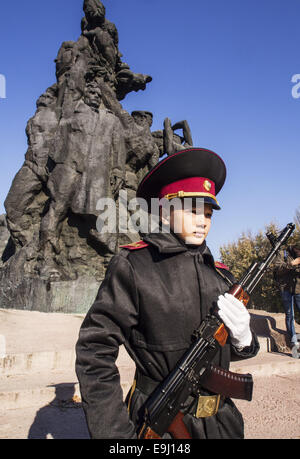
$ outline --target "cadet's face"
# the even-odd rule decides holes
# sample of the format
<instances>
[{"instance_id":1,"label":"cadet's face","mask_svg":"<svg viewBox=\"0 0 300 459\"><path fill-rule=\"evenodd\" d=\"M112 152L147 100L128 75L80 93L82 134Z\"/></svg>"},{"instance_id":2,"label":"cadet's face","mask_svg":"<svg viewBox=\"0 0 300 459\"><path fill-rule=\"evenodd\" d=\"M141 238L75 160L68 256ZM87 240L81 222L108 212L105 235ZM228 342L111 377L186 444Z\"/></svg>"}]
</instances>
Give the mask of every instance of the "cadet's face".
<instances>
[{"instance_id":1,"label":"cadet's face","mask_svg":"<svg viewBox=\"0 0 300 459\"><path fill-rule=\"evenodd\" d=\"M195 205L186 206L186 208L171 210L170 217L170 228L187 244L200 245L203 243L207 236L211 226L211 220L213 211L211 204L204 204L203 202Z\"/></svg>"}]
</instances>

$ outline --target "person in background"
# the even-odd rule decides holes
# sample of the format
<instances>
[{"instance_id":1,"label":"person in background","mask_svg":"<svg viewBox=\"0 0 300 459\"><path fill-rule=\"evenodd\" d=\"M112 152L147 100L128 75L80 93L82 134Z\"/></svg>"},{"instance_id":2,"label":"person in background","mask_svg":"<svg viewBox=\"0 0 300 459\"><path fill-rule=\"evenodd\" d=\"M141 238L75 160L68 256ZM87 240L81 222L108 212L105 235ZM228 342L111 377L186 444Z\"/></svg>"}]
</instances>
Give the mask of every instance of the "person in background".
<instances>
[{"instance_id":1,"label":"person in background","mask_svg":"<svg viewBox=\"0 0 300 459\"><path fill-rule=\"evenodd\" d=\"M281 251L275 263L275 277L280 287L283 306L285 311L286 319L286 327L291 343L292 347L295 347L297 352L300 348L300 346L295 329L294 308L295 305L300 312L300 245L293 245L295 246L290 246L285 250Z\"/></svg>"}]
</instances>

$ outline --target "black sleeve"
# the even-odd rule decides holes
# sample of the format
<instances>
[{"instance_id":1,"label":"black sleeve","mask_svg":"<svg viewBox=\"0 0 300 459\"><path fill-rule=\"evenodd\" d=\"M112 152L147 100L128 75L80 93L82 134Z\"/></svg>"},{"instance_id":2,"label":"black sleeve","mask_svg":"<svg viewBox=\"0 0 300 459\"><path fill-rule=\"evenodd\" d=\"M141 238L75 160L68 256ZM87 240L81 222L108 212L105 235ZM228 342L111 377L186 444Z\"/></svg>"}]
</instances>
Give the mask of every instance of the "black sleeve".
<instances>
[{"instance_id":1,"label":"black sleeve","mask_svg":"<svg viewBox=\"0 0 300 459\"><path fill-rule=\"evenodd\" d=\"M256 356L259 351L260 347L257 336L256 335L253 330L251 330L252 334L252 341L250 345L245 347L240 350L231 344L231 350L232 360L237 360L251 358Z\"/></svg>"},{"instance_id":2,"label":"black sleeve","mask_svg":"<svg viewBox=\"0 0 300 459\"><path fill-rule=\"evenodd\" d=\"M120 375L115 363L118 356L119 348L129 336L131 328L137 323L138 307L138 297L135 285L134 273L131 265L124 255L119 254L113 257L107 270L106 276L99 290L96 300L86 316L81 328L76 348L76 371L80 386L83 405L91 437L96 439L113 438L136 438L134 425L129 418L126 406L123 401L123 394L120 383Z\"/></svg>"}]
</instances>

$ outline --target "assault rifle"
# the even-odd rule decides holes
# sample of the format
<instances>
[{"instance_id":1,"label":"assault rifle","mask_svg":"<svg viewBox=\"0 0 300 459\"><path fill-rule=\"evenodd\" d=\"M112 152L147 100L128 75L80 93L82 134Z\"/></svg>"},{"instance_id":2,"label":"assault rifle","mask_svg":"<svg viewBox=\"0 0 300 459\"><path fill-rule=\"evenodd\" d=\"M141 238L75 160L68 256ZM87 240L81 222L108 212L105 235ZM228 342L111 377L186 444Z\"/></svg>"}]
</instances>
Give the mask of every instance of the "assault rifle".
<instances>
[{"instance_id":1,"label":"assault rifle","mask_svg":"<svg viewBox=\"0 0 300 459\"><path fill-rule=\"evenodd\" d=\"M168 431L173 438L190 439L190 435L183 421L184 414L181 410L190 394L196 396L200 394L201 390L206 389L222 396L243 399L250 401L252 397L253 382L251 374L236 374L211 364L219 349L226 344L228 333L223 323L218 316L214 313L207 316L194 333L192 344L166 379L161 382L146 401L144 409L144 421L138 432L138 439L160 439ZM290 222L277 237L267 232L268 239L273 247L265 259L260 263L254 261L240 282L232 285L228 292L247 305L251 294L262 278L270 264L278 253L282 245L286 243L296 227Z\"/></svg>"}]
</instances>

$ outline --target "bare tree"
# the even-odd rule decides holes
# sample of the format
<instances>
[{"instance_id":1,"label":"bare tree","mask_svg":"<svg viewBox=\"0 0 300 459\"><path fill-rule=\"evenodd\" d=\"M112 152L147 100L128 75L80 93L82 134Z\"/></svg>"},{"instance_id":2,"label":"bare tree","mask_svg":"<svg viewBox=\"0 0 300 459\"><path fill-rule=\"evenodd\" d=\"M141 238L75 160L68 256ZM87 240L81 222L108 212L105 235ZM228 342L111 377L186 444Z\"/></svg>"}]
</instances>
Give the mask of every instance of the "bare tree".
<instances>
[{"instance_id":1,"label":"bare tree","mask_svg":"<svg viewBox=\"0 0 300 459\"><path fill-rule=\"evenodd\" d=\"M296 225L297 231L300 231L300 206L296 209L294 221Z\"/></svg>"}]
</instances>

